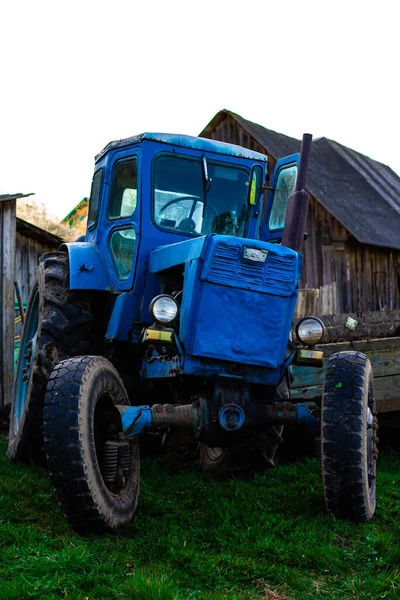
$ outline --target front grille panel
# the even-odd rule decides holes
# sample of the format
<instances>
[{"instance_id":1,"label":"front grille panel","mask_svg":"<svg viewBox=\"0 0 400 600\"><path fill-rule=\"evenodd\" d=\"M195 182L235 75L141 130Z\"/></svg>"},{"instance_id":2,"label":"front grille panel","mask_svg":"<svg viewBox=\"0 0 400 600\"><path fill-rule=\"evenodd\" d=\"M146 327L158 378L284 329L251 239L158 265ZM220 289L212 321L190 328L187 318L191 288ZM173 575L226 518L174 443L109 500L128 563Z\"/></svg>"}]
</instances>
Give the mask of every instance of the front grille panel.
<instances>
[{"instance_id":1,"label":"front grille panel","mask_svg":"<svg viewBox=\"0 0 400 600\"><path fill-rule=\"evenodd\" d=\"M256 262L243 258L242 246L219 242L216 246L206 279L211 282L251 289L278 294L288 295L294 292L296 281L296 255L281 255L270 249L265 263Z\"/></svg>"}]
</instances>

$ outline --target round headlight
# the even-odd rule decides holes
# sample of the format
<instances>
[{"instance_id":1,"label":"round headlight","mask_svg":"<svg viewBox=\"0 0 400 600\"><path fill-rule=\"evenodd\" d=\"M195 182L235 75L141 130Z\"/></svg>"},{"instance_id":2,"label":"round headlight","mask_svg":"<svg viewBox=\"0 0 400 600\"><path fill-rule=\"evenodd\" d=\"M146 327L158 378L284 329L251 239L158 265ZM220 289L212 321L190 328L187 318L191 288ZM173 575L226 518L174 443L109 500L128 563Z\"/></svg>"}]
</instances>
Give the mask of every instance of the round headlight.
<instances>
[{"instance_id":1,"label":"round headlight","mask_svg":"<svg viewBox=\"0 0 400 600\"><path fill-rule=\"evenodd\" d=\"M161 324L168 324L172 322L176 317L178 313L178 306L175 300L171 296L167 295L159 295L153 299L150 305L149 310L151 317L157 322Z\"/></svg>"},{"instance_id":2,"label":"round headlight","mask_svg":"<svg viewBox=\"0 0 400 600\"><path fill-rule=\"evenodd\" d=\"M321 342L324 336L325 332L325 327L322 321L315 317L307 317L300 320L296 327L296 335L300 342L306 345L311 346L315 345Z\"/></svg>"}]
</instances>

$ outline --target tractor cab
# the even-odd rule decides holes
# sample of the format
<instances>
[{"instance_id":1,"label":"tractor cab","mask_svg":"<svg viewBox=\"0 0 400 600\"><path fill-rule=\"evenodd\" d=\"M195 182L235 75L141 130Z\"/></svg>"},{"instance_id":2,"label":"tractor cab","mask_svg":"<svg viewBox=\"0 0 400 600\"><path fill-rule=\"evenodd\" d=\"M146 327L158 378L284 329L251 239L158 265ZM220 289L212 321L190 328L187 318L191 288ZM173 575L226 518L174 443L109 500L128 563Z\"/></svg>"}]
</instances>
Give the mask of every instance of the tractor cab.
<instances>
[{"instance_id":1,"label":"tractor cab","mask_svg":"<svg viewBox=\"0 0 400 600\"><path fill-rule=\"evenodd\" d=\"M140 295L145 264L149 252L158 246L175 243L201 236L217 234L257 238L261 215L259 202L266 171L266 159L264 155L228 144L186 136L146 134L109 144L96 158L96 165L92 186L86 241L95 244L105 258L113 289L117 291L132 290Z\"/></svg>"}]
</instances>

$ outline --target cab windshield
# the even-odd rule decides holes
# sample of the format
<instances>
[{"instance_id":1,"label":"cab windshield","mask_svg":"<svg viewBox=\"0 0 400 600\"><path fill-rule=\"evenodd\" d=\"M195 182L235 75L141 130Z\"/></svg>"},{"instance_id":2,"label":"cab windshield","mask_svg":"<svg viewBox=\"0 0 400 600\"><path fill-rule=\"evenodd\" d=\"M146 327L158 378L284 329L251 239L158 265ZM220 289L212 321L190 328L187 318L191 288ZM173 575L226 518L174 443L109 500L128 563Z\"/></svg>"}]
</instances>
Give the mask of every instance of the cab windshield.
<instances>
[{"instance_id":1,"label":"cab windshield","mask_svg":"<svg viewBox=\"0 0 400 600\"><path fill-rule=\"evenodd\" d=\"M207 235L213 233L242 237L245 232L248 205L247 201L250 171L246 168L224 165L213 161L174 156L161 155L155 159L153 170L153 215L156 225L165 230L194 235Z\"/></svg>"}]
</instances>

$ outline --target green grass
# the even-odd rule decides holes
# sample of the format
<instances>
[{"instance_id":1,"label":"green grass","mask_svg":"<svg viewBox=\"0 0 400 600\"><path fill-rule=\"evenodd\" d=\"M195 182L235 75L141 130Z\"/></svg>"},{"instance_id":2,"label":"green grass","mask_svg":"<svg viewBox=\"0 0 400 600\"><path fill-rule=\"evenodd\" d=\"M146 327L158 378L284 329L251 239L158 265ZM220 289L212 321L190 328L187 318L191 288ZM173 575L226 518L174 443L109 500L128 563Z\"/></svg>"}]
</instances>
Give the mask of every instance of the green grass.
<instances>
[{"instance_id":1,"label":"green grass","mask_svg":"<svg viewBox=\"0 0 400 600\"><path fill-rule=\"evenodd\" d=\"M361 525L337 520L326 513L323 501L318 462L314 460L286 465L247 481L238 480L220 484L205 482L194 465L180 473L172 463L146 462L142 470L142 489L139 508L136 519L112 536L81 538L70 529L55 502L46 473L38 468L8 464L5 457L6 441L0 438L0 598L22 600L30 598L47 599L65 598L69 599L196 600L275 600L387 598L400 599L400 456L389 452L381 458L378 479L378 510L371 524Z\"/></svg>"}]
</instances>

